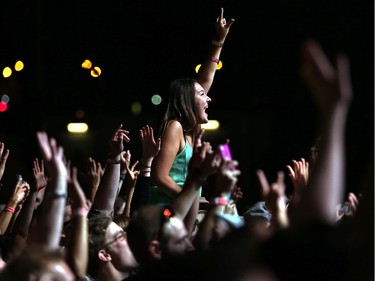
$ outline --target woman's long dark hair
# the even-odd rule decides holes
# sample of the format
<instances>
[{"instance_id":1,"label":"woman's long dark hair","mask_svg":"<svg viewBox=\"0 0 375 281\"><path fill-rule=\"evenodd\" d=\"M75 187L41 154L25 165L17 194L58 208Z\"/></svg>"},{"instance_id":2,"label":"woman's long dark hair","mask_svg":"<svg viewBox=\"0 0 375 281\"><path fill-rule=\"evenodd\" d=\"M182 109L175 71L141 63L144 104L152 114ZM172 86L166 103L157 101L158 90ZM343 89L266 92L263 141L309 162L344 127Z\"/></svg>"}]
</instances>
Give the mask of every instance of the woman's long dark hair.
<instances>
[{"instance_id":1,"label":"woman's long dark hair","mask_svg":"<svg viewBox=\"0 0 375 281\"><path fill-rule=\"evenodd\" d=\"M181 79L176 79L171 82L169 89L169 99L167 109L162 121L160 128L160 135L162 135L170 123L175 120L180 122L183 128L184 134L192 136L194 142L196 135L198 134L200 127L200 123L199 125L196 118L195 95L195 83L197 83L196 79L186 78Z\"/></svg>"}]
</instances>

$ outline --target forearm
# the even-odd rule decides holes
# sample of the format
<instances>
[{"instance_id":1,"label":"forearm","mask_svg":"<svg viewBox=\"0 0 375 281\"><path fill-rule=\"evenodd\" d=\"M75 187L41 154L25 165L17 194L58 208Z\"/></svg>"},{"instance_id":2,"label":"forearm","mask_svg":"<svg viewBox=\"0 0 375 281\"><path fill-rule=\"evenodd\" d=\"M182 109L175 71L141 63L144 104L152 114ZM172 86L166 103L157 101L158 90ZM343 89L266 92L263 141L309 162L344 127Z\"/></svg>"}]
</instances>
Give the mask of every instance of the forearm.
<instances>
[{"instance_id":1,"label":"forearm","mask_svg":"<svg viewBox=\"0 0 375 281\"><path fill-rule=\"evenodd\" d=\"M104 213L109 214L113 213L113 208L114 204L117 194L120 175L120 165L118 164L108 163L97 191L93 204L93 208L94 208Z\"/></svg>"},{"instance_id":2,"label":"forearm","mask_svg":"<svg viewBox=\"0 0 375 281\"><path fill-rule=\"evenodd\" d=\"M138 176L133 196L133 198L131 206L131 212L129 213L133 213L136 210L141 206L149 203L150 199L150 195L151 179L149 176L143 176L142 173Z\"/></svg>"},{"instance_id":3,"label":"forearm","mask_svg":"<svg viewBox=\"0 0 375 281\"><path fill-rule=\"evenodd\" d=\"M313 173L308 191L310 196L306 198L309 199L308 205L312 207L311 210L314 210L314 215L317 219L325 221L330 223L334 223L336 206L344 199L344 192L345 146L344 142L345 136L345 131L346 109L339 107L329 115L326 119L324 134L321 151L319 153L318 159L314 168Z\"/></svg>"},{"instance_id":4,"label":"forearm","mask_svg":"<svg viewBox=\"0 0 375 281\"><path fill-rule=\"evenodd\" d=\"M171 177L167 176L163 177L159 177L157 181L155 181L155 182L160 189L168 196L171 198L175 198L181 191L181 187L177 185L177 184Z\"/></svg>"},{"instance_id":5,"label":"forearm","mask_svg":"<svg viewBox=\"0 0 375 281\"><path fill-rule=\"evenodd\" d=\"M48 249L55 249L59 247L60 237L62 230L64 218L64 212L66 201L66 192L67 184L66 177L57 176L57 178L52 178L49 187L50 190L47 189L45 194L43 210L41 215L38 220L37 224L33 230L32 237L32 242L39 245L46 247Z\"/></svg>"},{"instance_id":6,"label":"forearm","mask_svg":"<svg viewBox=\"0 0 375 281\"><path fill-rule=\"evenodd\" d=\"M200 85L204 88L206 92L208 92L213 82L216 71L216 68L218 60L219 60L222 48L217 46L211 45L210 50L208 56L202 65L198 73L197 81L198 81Z\"/></svg>"},{"instance_id":7,"label":"forearm","mask_svg":"<svg viewBox=\"0 0 375 281\"><path fill-rule=\"evenodd\" d=\"M218 212L224 212L225 206L221 205L211 205L211 206L207 211L204 218L199 227L198 232L195 237L193 241L194 246L198 249L203 250L205 250L209 248L210 243L211 239L212 241L213 229L215 225L215 214Z\"/></svg>"},{"instance_id":8,"label":"forearm","mask_svg":"<svg viewBox=\"0 0 375 281\"><path fill-rule=\"evenodd\" d=\"M30 193L25 202L15 223L13 232L16 234L26 238L28 234L32 218L34 212L35 204L38 193L38 191L35 191Z\"/></svg>"},{"instance_id":9,"label":"forearm","mask_svg":"<svg viewBox=\"0 0 375 281\"><path fill-rule=\"evenodd\" d=\"M86 273L88 264L88 226L87 219L86 215L82 214L77 214L82 208L74 210L75 214L72 222L72 226L73 230L71 234L71 239L67 249L67 262L70 267L73 271L78 280L83 279Z\"/></svg>"},{"instance_id":10,"label":"forearm","mask_svg":"<svg viewBox=\"0 0 375 281\"><path fill-rule=\"evenodd\" d=\"M195 173L189 173L187 177L183 188L179 194L174 198L172 202L172 206L176 213L182 220L184 219L191 208L192 205L196 199L199 194L201 183L197 174Z\"/></svg>"},{"instance_id":11,"label":"forearm","mask_svg":"<svg viewBox=\"0 0 375 281\"><path fill-rule=\"evenodd\" d=\"M0 214L0 235L4 235L8 227L10 222L13 215L14 214L8 211L3 210Z\"/></svg>"},{"instance_id":12,"label":"forearm","mask_svg":"<svg viewBox=\"0 0 375 281\"><path fill-rule=\"evenodd\" d=\"M0 235L4 235L11 221L15 211L16 206L17 207L17 201L10 199L7 204L1 212L0 215Z\"/></svg>"}]
</instances>

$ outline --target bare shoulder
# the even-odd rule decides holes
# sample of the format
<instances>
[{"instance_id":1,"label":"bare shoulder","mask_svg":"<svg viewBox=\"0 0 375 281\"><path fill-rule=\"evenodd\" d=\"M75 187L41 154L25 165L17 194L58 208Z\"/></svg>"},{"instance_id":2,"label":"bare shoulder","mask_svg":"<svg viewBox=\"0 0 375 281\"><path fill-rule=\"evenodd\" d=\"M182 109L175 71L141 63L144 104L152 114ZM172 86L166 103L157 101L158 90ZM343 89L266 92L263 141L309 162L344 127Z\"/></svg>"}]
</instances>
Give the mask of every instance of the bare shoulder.
<instances>
[{"instance_id":1,"label":"bare shoulder","mask_svg":"<svg viewBox=\"0 0 375 281\"><path fill-rule=\"evenodd\" d=\"M183 135L183 129L181 123L178 121L174 120L170 122L165 131L166 136L171 134L175 136L176 135Z\"/></svg>"},{"instance_id":2,"label":"bare shoulder","mask_svg":"<svg viewBox=\"0 0 375 281\"><path fill-rule=\"evenodd\" d=\"M162 137L162 144L170 145L172 144L176 145L180 147L185 144L184 143L184 138L182 126L180 122L174 120L170 122L170 123L164 132L163 136Z\"/></svg>"}]
</instances>

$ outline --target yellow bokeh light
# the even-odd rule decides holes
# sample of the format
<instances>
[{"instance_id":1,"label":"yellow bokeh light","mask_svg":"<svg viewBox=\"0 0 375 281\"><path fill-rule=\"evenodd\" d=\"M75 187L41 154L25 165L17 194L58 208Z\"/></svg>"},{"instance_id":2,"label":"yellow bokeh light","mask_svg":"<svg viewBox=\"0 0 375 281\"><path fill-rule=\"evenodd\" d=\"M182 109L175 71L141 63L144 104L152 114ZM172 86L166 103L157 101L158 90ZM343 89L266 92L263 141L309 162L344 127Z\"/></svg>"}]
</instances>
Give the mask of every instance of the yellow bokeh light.
<instances>
[{"instance_id":1,"label":"yellow bokeh light","mask_svg":"<svg viewBox=\"0 0 375 281\"><path fill-rule=\"evenodd\" d=\"M95 68L94 66L92 70L91 68L90 74L91 72L91 76L96 77L100 76L101 74L101 69L99 67L95 66Z\"/></svg>"},{"instance_id":2,"label":"yellow bokeh light","mask_svg":"<svg viewBox=\"0 0 375 281\"><path fill-rule=\"evenodd\" d=\"M195 68L195 72L198 73L201 66L201 64L198 64Z\"/></svg>"},{"instance_id":3,"label":"yellow bokeh light","mask_svg":"<svg viewBox=\"0 0 375 281\"><path fill-rule=\"evenodd\" d=\"M138 115L140 114L142 110L142 106L140 102L133 102L131 106L131 110L134 115Z\"/></svg>"},{"instance_id":4,"label":"yellow bokeh light","mask_svg":"<svg viewBox=\"0 0 375 281\"><path fill-rule=\"evenodd\" d=\"M200 125L202 126L200 127L206 130L216 130L220 127L220 123L216 120L209 120L208 123Z\"/></svg>"},{"instance_id":5,"label":"yellow bokeh light","mask_svg":"<svg viewBox=\"0 0 375 281\"><path fill-rule=\"evenodd\" d=\"M12 71L10 67L5 67L3 70L3 77L6 78L10 77L12 75Z\"/></svg>"},{"instance_id":6,"label":"yellow bokeh light","mask_svg":"<svg viewBox=\"0 0 375 281\"><path fill-rule=\"evenodd\" d=\"M24 68L24 64L23 62L19 60L19 61L16 62L14 68L16 71L20 71Z\"/></svg>"},{"instance_id":7,"label":"yellow bokeh light","mask_svg":"<svg viewBox=\"0 0 375 281\"><path fill-rule=\"evenodd\" d=\"M69 123L67 126L67 130L71 133L86 133L88 130L88 125L85 123Z\"/></svg>"},{"instance_id":8,"label":"yellow bokeh light","mask_svg":"<svg viewBox=\"0 0 375 281\"><path fill-rule=\"evenodd\" d=\"M216 67L216 70L220 70L223 66L223 64L221 60L220 60Z\"/></svg>"},{"instance_id":9,"label":"yellow bokeh light","mask_svg":"<svg viewBox=\"0 0 375 281\"><path fill-rule=\"evenodd\" d=\"M92 66L92 65L91 61L86 59L81 65L82 68L86 69L90 69Z\"/></svg>"}]
</instances>

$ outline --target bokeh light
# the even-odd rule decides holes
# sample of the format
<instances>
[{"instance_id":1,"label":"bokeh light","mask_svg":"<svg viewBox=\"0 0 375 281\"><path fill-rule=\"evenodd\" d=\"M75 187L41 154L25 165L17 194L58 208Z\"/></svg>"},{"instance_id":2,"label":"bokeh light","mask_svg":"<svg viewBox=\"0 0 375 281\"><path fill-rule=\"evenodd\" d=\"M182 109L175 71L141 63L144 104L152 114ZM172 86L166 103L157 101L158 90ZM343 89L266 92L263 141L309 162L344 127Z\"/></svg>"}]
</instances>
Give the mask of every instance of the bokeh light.
<instances>
[{"instance_id":1,"label":"bokeh light","mask_svg":"<svg viewBox=\"0 0 375 281\"><path fill-rule=\"evenodd\" d=\"M71 133L86 133L88 130L88 125L85 123L69 123L67 126L67 130Z\"/></svg>"},{"instance_id":2,"label":"bokeh light","mask_svg":"<svg viewBox=\"0 0 375 281\"><path fill-rule=\"evenodd\" d=\"M156 94L152 96L151 100L152 104L157 105L161 104L162 100L161 96Z\"/></svg>"},{"instance_id":3,"label":"bokeh light","mask_svg":"<svg viewBox=\"0 0 375 281\"><path fill-rule=\"evenodd\" d=\"M201 66L201 64L198 64L195 68L195 72L198 73Z\"/></svg>"},{"instance_id":4,"label":"bokeh light","mask_svg":"<svg viewBox=\"0 0 375 281\"><path fill-rule=\"evenodd\" d=\"M209 120L208 123L204 124L201 125L201 128L204 128L206 130L216 130L220 127L220 123L216 120Z\"/></svg>"},{"instance_id":5,"label":"bokeh light","mask_svg":"<svg viewBox=\"0 0 375 281\"><path fill-rule=\"evenodd\" d=\"M5 67L3 70L3 77L6 78L10 77L12 75L12 71L10 67Z\"/></svg>"},{"instance_id":6,"label":"bokeh light","mask_svg":"<svg viewBox=\"0 0 375 281\"><path fill-rule=\"evenodd\" d=\"M133 102L131 106L131 110L134 115L138 115L140 114L142 110L142 106L140 102Z\"/></svg>"},{"instance_id":7,"label":"bokeh light","mask_svg":"<svg viewBox=\"0 0 375 281\"><path fill-rule=\"evenodd\" d=\"M92 68L90 72L92 77L97 77L101 75L101 69L98 67L96 66Z\"/></svg>"},{"instance_id":8,"label":"bokeh light","mask_svg":"<svg viewBox=\"0 0 375 281\"><path fill-rule=\"evenodd\" d=\"M2 101L0 101L0 112L5 112L6 111L8 107L7 103L6 103Z\"/></svg>"},{"instance_id":9,"label":"bokeh light","mask_svg":"<svg viewBox=\"0 0 375 281\"><path fill-rule=\"evenodd\" d=\"M1 101L6 103L7 104L8 103L10 99L8 95L4 94L3 94L1 98Z\"/></svg>"},{"instance_id":10,"label":"bokeh light","mask_svg":"<svg viewBox=\"0 0 375 281\"><path fill-rule=\"evenodd\" d=\"M85 60L84 61L81 65L82 68L86 69L90 69L92 66L92 64L90 60L87 59Z\"/></svg>"},{"instance_id":11,"label":"bokeh light","mask_svg":"<svg viewBox=\"0 0 375 281\"><path fill-rule=\"evenodd\" d=\"M20 60L16 62L14 68L16 71L20 71L23 70L24 66L24 63Z\"/></svg>"},{"instance_id":12,"label":"bokeh light","mask_svg":"<svg viewBox=\"0 0 375 281\"><path fill-rule=\"evenodd\" d=\"M222 69L223 65L222 61L220 59L219 62L216 67L216 70L218 70Z\"/></svg>"}]
</instances>

